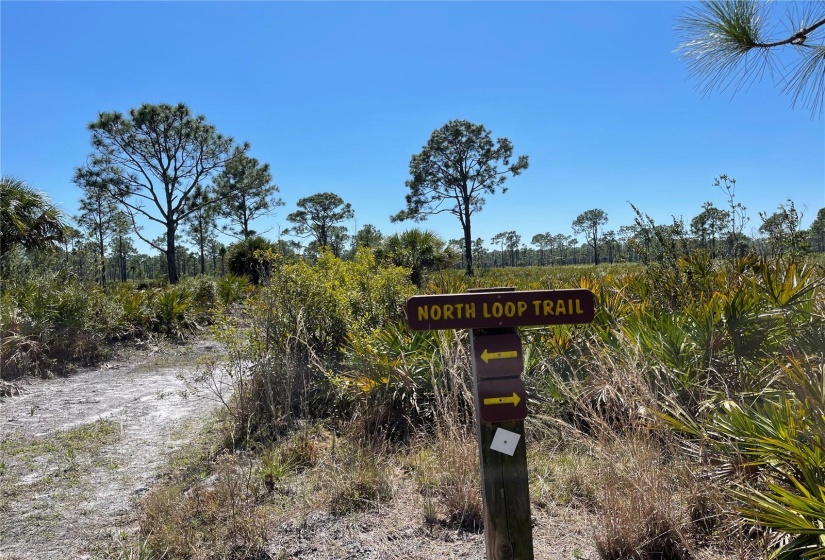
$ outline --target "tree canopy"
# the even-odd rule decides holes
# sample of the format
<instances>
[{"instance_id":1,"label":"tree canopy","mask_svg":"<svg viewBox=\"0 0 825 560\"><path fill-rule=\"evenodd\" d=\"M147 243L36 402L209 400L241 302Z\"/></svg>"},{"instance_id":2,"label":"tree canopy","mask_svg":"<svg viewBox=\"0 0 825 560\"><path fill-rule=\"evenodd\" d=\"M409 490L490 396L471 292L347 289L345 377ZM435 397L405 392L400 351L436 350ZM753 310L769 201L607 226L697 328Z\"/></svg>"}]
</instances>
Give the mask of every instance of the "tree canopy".
<instances>
[{"instance_id":1,"label":"tree canopy","mask_svg":"<svg viewBox=\"0 0 825 560\"><path fill-rule=\"evenodd\" d=\"M816 217L808 231L808 237L812 250L820 252L825 251L825 208L821 208L818 212Z\"/></svg>"},{"instance_id":2,"label":"tree canopy","mask_svg":"<svg viewBox=\"0 0 825 560\"><path fill-rule=\"evenodd\" d=\"M54 207L46 196L23 181L9 176L0 177L0 259L15 247L20 246L26 249L41 249L63 241L66 224L60 211Z\"/></svg>"},{"instance_id":3,"label":"tree canopy","mask_svg":"<svg viewBox=\"0 0 825 560\"><path fill-rule=\"evenodd\" d=\"M800 227L803 214L797 210L793 201L788 199L786 204L780 204L776 212L769 215L765 212L758 213L763 224L759 227L759 232L767 235L772 256L781 257L787 253L791 259L797 259L809 249L806 239L806 233Z\"/></svg>"},{"instance_id":4,"label":"tree canopy","mask_svg":"<svg viewBox=\"0 0 825 560\"><path fill-rule=\"evenodd\" d=\"M405 182L410 191L406 196L406 208L390 218L394 222L411 219L421 221L432 215L447 212L457 216L463 228L466 275L473 275L471 217L483 208L485 201L484 196L507 191L504 185L508 174L515 177L528 167L528 156L520 155L512 165L513 147L508 138L500 138L493 142L491 132L484 127L464 120L452 120L432 133L429 140L420 153L413 156L410 163L411 179Z\"/></svg>"},{"instance_id":5,"label":"tree canopy","mask_svg":"<svg viewBox=\"0 0 825 560\"><path fill-rule=\"evenodd\" d=\"M275 196L279 189L272 181L269 164L260 164L257 159L248 156L238 147L235 157L227 163L226 167L214 180L217 198L222 201L220 208L220 216L229 220L230 226L223 230L236 237L245 239L257 233L250 228L250 222L256 218L272 214L275 208L284 205L283 201Z\"/></svg>"},{"instance_id":6,"label":"tree canopy","mask_svg":"<svg viewBox=\"0 0 825 560\"><path fill-rule=\"evenodd\" d=\"M365 224L356 234L354 240L354 245L356 248L361 247L366 247L373 248L379 246L382 242L384 238L383 234L372 224Z\"/></svg>"},{"instance_id":7,"label":"tree canopy","mask_svg":"<svg viewBox=\"0 0 825 560\"><path fill-rule=\"evenodd\" d=\"M400 233L395 233L385 239L382 247L381 254L394 265L411 269L410 278L415 285L420 287L422 282L424 273L431 270L441 270L450 266L456 258L442 238L435 231L413 228Z\"/></svg>"},{"instance_id":8,"label":"tree canopy","mask_svg":"<svg viewBox=\"0 0 825 560\"><path fill-rule=\"evenodd\" d=\"M74 219L94 241L97 252L99 271L99 281L102 287L106 285L106 263L105 250L107 242L117 234L124 234L129 228L127 217L103 183L99 173L89 170L88 172L75 174L74 183L83 190L84 195L80 202L80 214Z\"/></svg>"},{"instance_id":9,"label":"tree canopy","mask_svg":"<svg viewBox=\"0 0 825 560\"><path fill-rule=\"evenodd\" d=\"M606 212L600 209L592 209L582 213L576 218L572 224L572 228L575 233L584 233L588 244L593 248L594 264L598 264L599 231L601 226L607 223L608 219Z\"/></svg>"},{"instance_id":10,"label":"tree canopy","mask_svg":"<svg viewBox=\"0 0 825 560\"><path fill-rule=\"evenodd\" d=\"M331 247L333 241L337 242L341 231L333 229L337 224L354 217L354 212L350 203L346 203L339 195L329 192L324 192L300 199L297 203L299 210L288 215L286 219L296 225L284 233L293 233L300 237L313 238L319 247Z\"/></svg>"},{"instance_id":11,"label":"tree canopy","mask_svg":"<svg viewBox=\"0 0 825 560\"><path fill-rule=\"evenodd\" d=\"M704 249L708 248L708 240L710 240L710 251L711 257L715 257L717 253L716 242L718 237L725 229L730 221L730 215L727 211L717 208L710 202L707 202L702 205L703 211L691 220L690 227L692 233L699 237L700 246Z\"/></svg>"},{"instance_id":12,"label":"tree canopy","mask_svg":"<svg viewBox=\"0 0 825 560\"><path fill-rule=\"evenodd\" d=\"M787 17L781 22L785 29L773 35L774 25L770 12L776 4L757 0L704 0L700 5L690 8L677 24L677 31L685 38L677 49L689 65L689 69L698 79L705 92L720 91L731 88L735 91L766 74L776 78L784 93L791 95L793 107L798 103L810 109L814 116L821 115L825 106L825 45L821 42L825 33L825 5L821 2L804 3L787 2ZM788 64L778 58L775 52L779 49L793 49L797 62Z\"/></svg>"},{"instance_id":13,"label":"tree canopy","mask_svg":"<svg viewBox=\"0 0 825 560\"><path fill-rule=\"evenodd\" d=\"M78 178L90 173L100 173L111 195L120 202L131 217L136 235L166 255L169 281L175 284L178 280L175 234L181 221L200 207L190 202L196 188L208 181L249 146L244 144L239 151L233 149L233 138L222 136L202 115L194 116L186 105L181 103L175 106L163 104L156 105L144 104L125 115L119 112L100 113L98 120L88 125L92 135L93 154L88 166L78 170ZM136 220L139 215L164 226L166 244L160 244L143 236Z\"/></svg>"},{"instance_id":14,"label":"tree canopy","mask_svg":"<svg viewBox=\"0 0 825 560\"><path fill-rule=\"evenodd\" d=\"M205 275L205 268L206 252L210 243L215 243L216 217L219 206L210 203L212 198L207 190L198 185L188 200L189 205L195 209L185 219L187 226L185 232L188 240L197 248L200 266L200 273Z\"/></svg>"}]
</instances>

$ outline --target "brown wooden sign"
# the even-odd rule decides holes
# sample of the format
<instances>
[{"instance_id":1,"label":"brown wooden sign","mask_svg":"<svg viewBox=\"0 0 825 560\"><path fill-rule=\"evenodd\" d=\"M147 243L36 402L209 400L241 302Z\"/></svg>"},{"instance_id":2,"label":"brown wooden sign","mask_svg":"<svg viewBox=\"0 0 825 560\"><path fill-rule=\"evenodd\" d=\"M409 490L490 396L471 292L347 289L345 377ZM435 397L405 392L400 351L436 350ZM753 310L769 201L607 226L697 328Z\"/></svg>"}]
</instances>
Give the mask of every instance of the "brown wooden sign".
<instances>
[{"instance_id":1,"label":"brown wooden sign","mask_svg":"<svg viewBox=\"0 0 825 560\"><path fill-rule=\"evenodd\" d=\"M585 289L564 289L490 292L413 296L407 302L406 308L409 325L414 330L433 330L471 328L476 329L510 327L535 325L582 324L592 322L595 312L595 299L593 293Z\"/></svg>"},{"instance_id":2,"label":"brown wooden sign","mask_svg":"<svg viewBox=\"0 0 825 560\"><path fill-rule=\"evenodd\" d=\"M502 377L519 377L523 370L523 355L521 339L517 334L513 333L501 334L473 337L473 360L472 364L477 378L482 379Z\"/></svg>"},{"instance_id":3,"label":"brown wooden sign","mask_svg":"<svg viewBox=\"0 0 825 560\"><path fill-rule=\"evenodd\" d=\"M499 379L477 381L478 408L482 422L499 423L525 419L527 415L526 399L526 390L524 382L518 377Z\"/></svg>"},{"instance_id":4,"label":"brown wooden sign","mask_svg":"<svg viewBox=\"0 0 825 560\"><path fill-rule=\"evenodd\" d=\"M587 289L515 291L510 288L491 288L459 294L415 296L407 301L406 312L409 325L414 330L471 329L472 366L475 380L475 405L480 455L486 554L488 560L534 560L524 424L527 413L527 397L525 384L519 377L523 369L523 353L521 341L515 330L517 326L590 323L595 316L595 296Z\"/></svg>"}]
</instances>

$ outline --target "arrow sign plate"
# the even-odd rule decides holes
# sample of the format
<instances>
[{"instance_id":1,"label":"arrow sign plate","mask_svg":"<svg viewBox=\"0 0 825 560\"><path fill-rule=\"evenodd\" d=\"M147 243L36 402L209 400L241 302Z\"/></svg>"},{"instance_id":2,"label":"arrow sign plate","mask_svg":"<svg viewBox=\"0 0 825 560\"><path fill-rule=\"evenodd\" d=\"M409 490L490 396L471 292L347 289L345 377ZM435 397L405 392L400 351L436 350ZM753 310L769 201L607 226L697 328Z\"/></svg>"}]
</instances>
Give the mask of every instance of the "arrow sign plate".
<instances>
[{"instance_id":1,"label":"arrow sign plate","mask_svg":"<svg viewBox=\"0 0 825 560\"><path fill-rule=\"evenodd\" d=\"M482 421L489 423L499 423L525 419L527 415L526 398L526 390L524 382L518 378L506 378L502 379L493 379L478 381L477 385L479 413Z\"/></svg>"},{"instance_id":2,"label":"arrow sign plate","mask_svg":"<svg viewBox=\"0 0 825 560\"><path fill-rule=\"evenodd\" d=\"M521 339L517 334L513 333L502 334L474 336L472 340L473 350L473 364L477 379L482 379L502 377L519 377L523 370L523 359Z\"/></svg>"}]
</instances>

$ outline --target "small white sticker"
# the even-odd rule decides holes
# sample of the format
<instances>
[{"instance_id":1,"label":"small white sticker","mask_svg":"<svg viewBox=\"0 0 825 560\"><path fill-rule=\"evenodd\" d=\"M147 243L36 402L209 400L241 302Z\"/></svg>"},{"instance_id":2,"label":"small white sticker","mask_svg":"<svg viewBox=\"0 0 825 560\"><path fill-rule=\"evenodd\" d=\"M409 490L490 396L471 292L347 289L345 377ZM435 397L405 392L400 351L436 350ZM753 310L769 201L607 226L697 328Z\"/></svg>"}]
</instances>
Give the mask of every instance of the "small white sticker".
<instances>
[{"instance_id":1,"label":"small white sticker","mask_svg":"<svg viewBox=\"0 0 825 560\"><path fill-rule=\"evenodd\" d=\"M490 447L492 450L512 456L520 439L521 435L501 428L497 429Z\"/></svg>"}]
</instances>

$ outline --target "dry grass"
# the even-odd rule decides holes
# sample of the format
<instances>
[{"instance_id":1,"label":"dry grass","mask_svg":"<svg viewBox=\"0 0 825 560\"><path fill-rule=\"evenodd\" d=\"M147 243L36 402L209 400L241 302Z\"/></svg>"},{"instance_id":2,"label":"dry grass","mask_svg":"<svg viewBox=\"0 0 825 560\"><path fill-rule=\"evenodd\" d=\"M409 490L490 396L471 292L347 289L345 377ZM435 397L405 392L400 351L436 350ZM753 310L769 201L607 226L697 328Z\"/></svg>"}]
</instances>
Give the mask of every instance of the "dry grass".
<instances>
[{"instance_id":1,"label":"dry grass","mask_svg":"<svg viewBox=\"0 0 825 560\"><path fill-rule=\"evenodd\" d=\"M316 508L324 508L334 515L341 516L377 508L379 504L391 501L394 494L394 462L387 448L377 443L354 439L338 439L333 441L326 455L322 457L317 467L312 474L310 483L312 498L309 503Z\"/></svg>"},{"instance_id":2,"label":"dry grass","mask_svg":"<svg viewBox=\"0 0 825 560\"><path fill-rule=\"evenodd\" d=\"M677 462L669 462L662 452L647 440L629 439L617 440L605 445L602 465L598 474L601 484L598 500L598 511L593 524L593 538L600 557L605 560L633 559L638 560L687 560L694 557L687 535L690 530L690 516L686 504L692 488L687 470Z\"/></svg>"},{"instance_id":3,"label":"dry grass","mask_svg":"<svg viewBox=\"0 0 825 560\"><path fill-rule=\"evenodd\" d=\"M598 460L585 450L548 450L546 444L537 441L533 449L529 449L528 464L530 475L530 491L533 502L541 509L551 504L561 506L568 506L592 510L597 503L599 488L598 479L592 475L598 470Z\"/></svg>"},{"instance_id":4,"label":"dry grass","mask_svg":"<svg viewBox=\"0 0 825 560\"><path fill-rule=\"evenodd\" d=\"M154 555L165 558L215 559L220 558L263 558L266 532L269 517L266 504L260 499L264 493L259 483L253 476L253 461L239 455L225 455L217 460L214 466L214 475L202 483L186 487L182 482L156 486L144 499L141 523L141 535L145 550Z\"/></svg>"},{"instance_id":5,"label":"dry grass","mask_svg":"<svg viewBox=\"0 0 825 560\"><path fill-rule=\"evenodd\" d=\"M473 532L480 532L483 528L483 515L480 486L478 449L475 441L465 436L454 439L441 435L433 442L421 442L406 459L419 491L423 498L423 520L430 525L441 524L447 527Z\"/></svg>"},{"instance_id":6,"label":"dry grass","mask_svg":"<svg viewBox=\"0 0 825 560\"><path fill-rule=\"evenodd\" d=\"M472 437L456 435L422 439L410 447L394 447L350 435L338 435L318 426L295 432L258 455L232 453L212 460L208 477L191 484L174 483L154 489L144 502L140 555L133 558L279 558L325 560L348 558L416 559L447 558L478 558L483 555L482 514L477 445ZM716 498L691 481L689 472L648 440L616 438L556 451L533 441L530 459L535 558L543 560L562 558L663 560L718 559L731 557L712 551L719 525L714 525ZM270 474L273 485L265 483Z\"/></svg>"}]
</instances>

